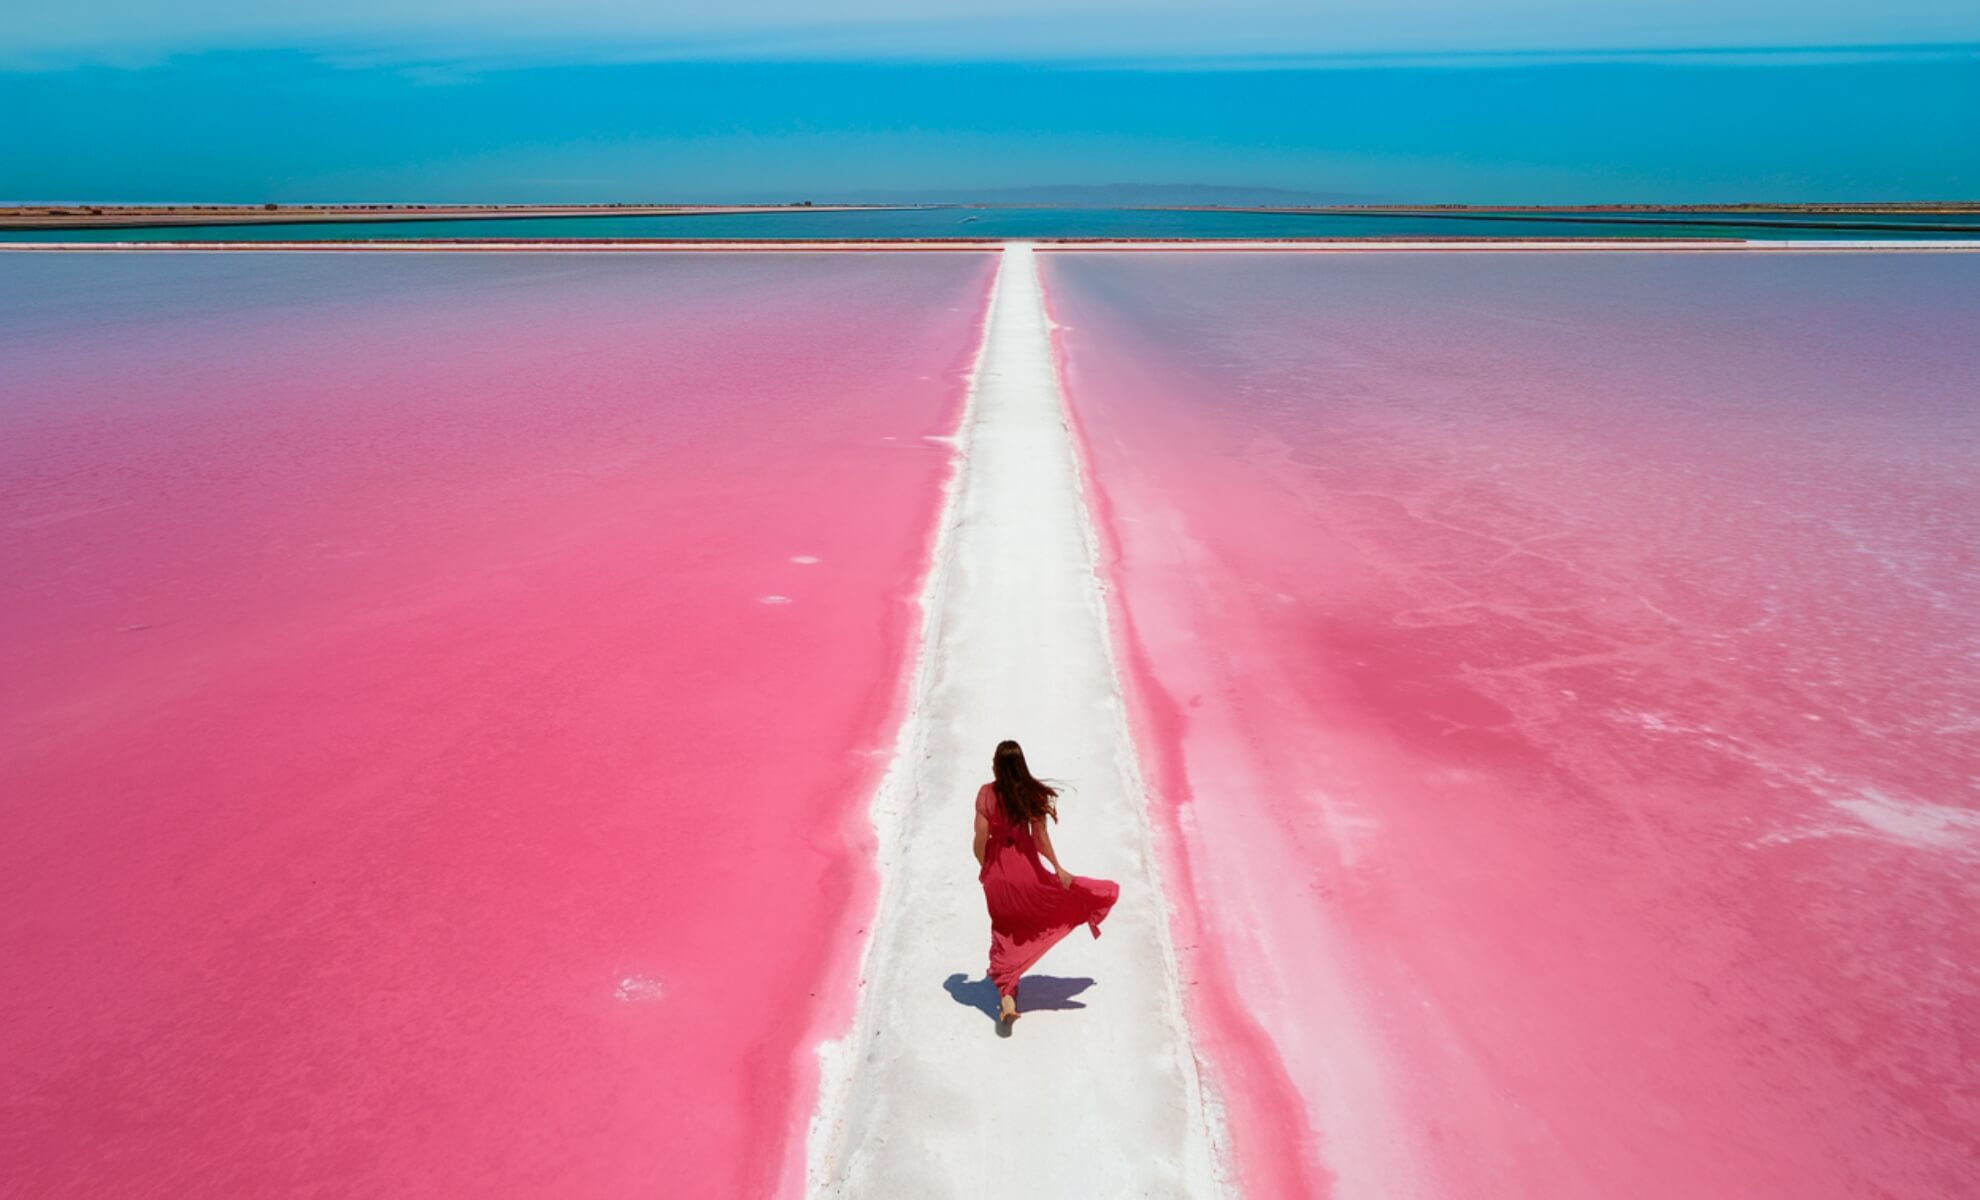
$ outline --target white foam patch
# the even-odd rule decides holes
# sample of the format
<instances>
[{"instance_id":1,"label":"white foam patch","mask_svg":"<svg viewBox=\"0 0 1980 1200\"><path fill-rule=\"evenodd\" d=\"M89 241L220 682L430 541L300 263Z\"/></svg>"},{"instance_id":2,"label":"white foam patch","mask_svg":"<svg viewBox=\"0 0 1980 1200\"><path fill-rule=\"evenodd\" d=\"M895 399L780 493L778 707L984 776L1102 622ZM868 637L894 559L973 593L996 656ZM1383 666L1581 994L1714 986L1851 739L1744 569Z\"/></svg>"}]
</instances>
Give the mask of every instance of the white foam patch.
<instances>
[{"instance_id":1,"label":"white foam patch","mask_svg":"<svg viewBox=\"0 0 1980 1200\"><path fill-rule=\"evenodd\" d=\"M1860 780L1845 778L1818 765L1780 763L1741 741L1706 726L1685 724L1659 714L1624 710L1622 715L1653 732L1686 736L1755 767L1766 777L1768 786L1779 789L1804 789L1825 801L1832 813L1809 818L1743 843L1749 848L1783 845L1805 840L1835 838L1871 838L1923 850L1980 855L1980 811L1894 794ZM1821 714L1804 712L1802 718L1811 722L1823 722Z\"/></svg>"},{"instance_id":2,"label":"white foam patch","mask_svg":"<svg viewBox=\"0 0 1980 1200\"><path fill-rule=\"evenodd\" d=\"M817 557L809 555L798 555L790 557L789 561L795 564L804 565L813 565L818 564L821 560Z\"/></svg>"},{"instance_id":3,"label":"white foam patch","mask_svg":"<svg viewBox=\"0 0 1980 1200\"><path fill-rule=\"evenodd\" d=\"M614 992L615 999L628 1003L650 1003L660 1000L663 994L663 985L659 980L641 975L630 975L620 980Z\"/></svg>"},{"instance_id":4,"label":"white foam patch","mask_svg":"<svg viewBox=\"0 0 1980 1200\"><path fill-rule=\"evenodd\" d=\"M1380 827L1377 822L1348 802L1322 791L1312 791L1306 797L1308 805L1319 814L1330 838L1338 849L1343 867L1354 867L1359 860L1363 848Z\"/></svg>"},{"instance_id":5,"label":"white foam patch","mask_svg":"<svg viewBox=\"0 0 1980 1200\"><path fill-rule=\"evenodd\" d=\"M766 605L782 605L791 603L792 601L790 597L779 595L766 595L761 597L759 602Z\"/></svg>"},{"instance_id":6,"label":"white foam patch","mask_svg":"<svg viewBox=\"0 0 1980 1200\"><path fill-rule=\"evenodd\" d=\"M1809 823L1787 830L1770 833L1746 844L1750 847L1783 845L1805 840L1835 838L1871 838L1922 850L1967 854L1980 853L1980 813L1927 801L1900 798L1869 788L1859 788L1853 795L1827 797L1830 807L1847 820Z\"/></svg>"},{"instance_id":7,"label":"white foam patch","mask_svg":"<svg viewBox=\"0 0 1980 1200\"><path fill-rule=\"evenodd\" d=\"M1865 788L1857 797L1831 800L1832 806L1851 816L1877 835L1923 849L1959 850L1980 844L1980 813L1926 801L1901 799Z\"/></svg>"}]
</instances>

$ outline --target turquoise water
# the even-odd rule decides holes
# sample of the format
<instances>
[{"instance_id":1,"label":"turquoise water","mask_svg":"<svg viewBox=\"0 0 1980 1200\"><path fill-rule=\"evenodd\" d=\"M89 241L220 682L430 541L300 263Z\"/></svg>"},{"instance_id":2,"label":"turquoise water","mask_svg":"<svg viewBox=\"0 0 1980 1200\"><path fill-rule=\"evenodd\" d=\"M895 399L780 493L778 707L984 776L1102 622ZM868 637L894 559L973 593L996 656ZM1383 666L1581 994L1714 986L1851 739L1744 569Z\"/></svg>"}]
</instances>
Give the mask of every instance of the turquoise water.
<instances>
[{"instance_id":1,"label":"turquoise water","mask_svg":"<svg viewBox=\"0 0 1980 1200\"><path fill-rule=\"evenodd\" d=\"M1835 218L1746 214L1658 216L1525 213L1497 215L1257 212L1144 209L946 208L662 216L600 216L386 222L340 222L71 230L0 230L3 241L298 241L445 239L586 239L753 240L1099 238L1260 239L1370 237L1552 237L1864 239L1980 238L1980 217L1972 214L1900 214Z\"/></svg>"}]
</instances>

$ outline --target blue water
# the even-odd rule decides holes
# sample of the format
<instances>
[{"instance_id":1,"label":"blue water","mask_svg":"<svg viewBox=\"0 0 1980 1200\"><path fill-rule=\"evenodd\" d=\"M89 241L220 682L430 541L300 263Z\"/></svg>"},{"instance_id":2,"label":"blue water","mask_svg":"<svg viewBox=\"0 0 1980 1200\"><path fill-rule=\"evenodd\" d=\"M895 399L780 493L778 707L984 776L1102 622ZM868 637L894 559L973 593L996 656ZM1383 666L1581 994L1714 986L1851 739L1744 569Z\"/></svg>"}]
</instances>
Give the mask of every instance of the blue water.
<instances>
[{"instance_id":1,"label":"blue water","mask_svg":"<svg viewBox=\"0 0 1980 1200\"><path fill-rule=\"evenodd\" d=\"M591 239L736 240L1158 238L1210 239L1515 237L1855 239L1980 238L1980 214L1889 214L1824 217L1737 214L1666 216L1533 213L1495 216L1400 213L1395 215L1130 209L940 208L664 216L599 216L407 221L227 225L71 230L0 230L2 241L307 241L445 239Z\"/></svg>"}]
</instances>

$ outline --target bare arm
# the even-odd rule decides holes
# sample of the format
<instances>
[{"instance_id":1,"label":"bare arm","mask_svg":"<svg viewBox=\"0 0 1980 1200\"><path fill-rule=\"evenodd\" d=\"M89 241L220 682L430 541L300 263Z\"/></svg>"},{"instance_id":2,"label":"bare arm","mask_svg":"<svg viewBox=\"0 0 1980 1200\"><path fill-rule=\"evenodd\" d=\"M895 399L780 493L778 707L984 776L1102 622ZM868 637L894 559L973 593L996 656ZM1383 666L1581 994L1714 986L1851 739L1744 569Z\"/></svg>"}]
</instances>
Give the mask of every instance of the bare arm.
<instances>
[{"instance_id":1,"label":"bare arm","mask_svg":"<svg viewBox=\"0 0 1980 1200\"><path fill-rule=\"evenodd\" d=\"M1070 888L1073 877L1059 862L1050 837L1047 818L1040 817L1032 823L1032 832L1034 840L1043 854L1052 865L1062 887Z\"/></svg>"}]
</instances>

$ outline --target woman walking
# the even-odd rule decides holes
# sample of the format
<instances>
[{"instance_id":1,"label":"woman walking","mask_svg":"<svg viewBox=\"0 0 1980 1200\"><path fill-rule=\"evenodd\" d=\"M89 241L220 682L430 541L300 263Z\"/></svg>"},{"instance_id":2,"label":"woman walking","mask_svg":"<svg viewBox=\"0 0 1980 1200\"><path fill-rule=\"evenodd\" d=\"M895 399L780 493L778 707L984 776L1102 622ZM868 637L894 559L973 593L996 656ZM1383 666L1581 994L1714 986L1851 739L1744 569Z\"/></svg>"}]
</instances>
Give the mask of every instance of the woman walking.
<instances>
[{"instance_id":1,"label":"woman walking","mask_svg":"<svg viewBox=\"0 0 1980 1200\"><path fill-rule=\"evenodd\" d=\"M1031 775L1018 742L1007 740L998 744L993 759L994 780L977 793L974 848L992 926L989 975L1000 995L1000 1032L1007 1032L1017 1017L1016 999L1019 977L1074 928L1086 923L1097 939L1101 923L1119 896L1115 882L1072 875L1060 864L1051 842L1048 823L1057 820L1056 790ZM1040 860L1041 852L1051 865L1049 872Z\"/></svg>"}]
</instances>

